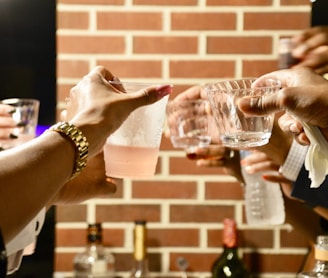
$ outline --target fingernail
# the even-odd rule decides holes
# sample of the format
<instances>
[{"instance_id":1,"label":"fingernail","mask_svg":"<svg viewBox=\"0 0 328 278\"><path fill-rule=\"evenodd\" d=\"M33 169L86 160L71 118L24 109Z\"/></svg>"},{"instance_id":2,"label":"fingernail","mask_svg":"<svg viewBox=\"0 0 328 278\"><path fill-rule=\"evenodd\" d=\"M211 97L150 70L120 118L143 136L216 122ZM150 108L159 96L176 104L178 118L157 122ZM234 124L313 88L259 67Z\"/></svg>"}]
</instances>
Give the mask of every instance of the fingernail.
<instances>
[{"instance_id":1,"label":"fingernail","mask_svg":"<svg viewBox=\"0 0 328 278\"><path fill-rule=\"evenodd\" d=\"M12 114L16 112L16 110L17 109L13 108L7 112L9 113L7 114Z\"/></svg>"},{"instance_id":2,"label":"fingernail","mask_svg":"<svg viewBox=\"0 0 328 278\"><path fill-rule=\"evenodd\" d=\"M293 50L292 53L293 56L299 58L303 57L307 51L309 47L308 48L307 44L302 44L300 45Z\"/></svg>"},{"instance_id":3,"label":"fingernail","mask_svg":"<svg viewBox=\"0 0 328 278\"><path fill-rule=\"evenodd\" d=\"M250 174L253 174L254 172L254 168L253 170L252 166L246 166L245 169L246 172Z\"/></svg>"},{"instance_id":4,"label":"fingernail","mask_svg":"<svg viewBox=\"0 0 328 278\"><path fill-rule=\"evenodd\" d=\"M18 137L18 136L12 133L10 133L9 138L12 139L17 139Z\"/></svg>"},{"instance_id":5,"label":"fingernail","mask_svg":"<svg viewBox=\"0 0 328 278\"><path fill-rule=\"evenodd\" d=\"M26 126L26 122L19 122L15 125L18 127L22 127Z\"/></svg>"},{"instance_id":6,"label":"fingernail","mask_svg":"<svg viewBox=\"0 0 328 278\"><path fill-rule=\"evenodd\" d=\"M160 86L156 88L157 95L160 99L161 98L172 93L173 89L172 91L173 86L171 85L163 85L161 86Z\"/></svg>"}]
</instances>

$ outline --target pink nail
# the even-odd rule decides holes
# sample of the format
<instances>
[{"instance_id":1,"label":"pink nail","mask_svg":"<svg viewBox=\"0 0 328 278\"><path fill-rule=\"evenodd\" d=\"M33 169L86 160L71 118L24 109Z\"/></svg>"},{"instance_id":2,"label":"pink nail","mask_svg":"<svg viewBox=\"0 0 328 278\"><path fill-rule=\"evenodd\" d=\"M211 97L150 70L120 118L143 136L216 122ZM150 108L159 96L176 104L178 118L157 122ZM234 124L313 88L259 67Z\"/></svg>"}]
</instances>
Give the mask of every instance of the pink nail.
<instances>
[{"instance_id":1,"label":"pink nail","mask_svg":"<svg viewBox=\"0 0 328 278\"><path fill-rule=\"evenodd\" d=\"M157 95L160 99L161 98L172 93L173 89L172 90L173 86L171 85L163 85L161 86L160 86L156 88Z\"/></svg>"}]
</instances>

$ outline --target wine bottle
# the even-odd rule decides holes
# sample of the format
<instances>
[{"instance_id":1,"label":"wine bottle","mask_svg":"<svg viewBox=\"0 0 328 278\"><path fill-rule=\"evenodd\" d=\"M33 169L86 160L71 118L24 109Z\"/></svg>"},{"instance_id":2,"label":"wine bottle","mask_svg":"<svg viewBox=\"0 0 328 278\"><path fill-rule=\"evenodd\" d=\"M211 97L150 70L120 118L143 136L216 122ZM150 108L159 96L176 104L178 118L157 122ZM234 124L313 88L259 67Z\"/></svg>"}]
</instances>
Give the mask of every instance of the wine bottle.
<instances>
[{"instance_id":1,"label":"wine bottle","mask_svg":"<svg viewBox=\"0 0 328 278\"><path fill-rule=\"evenodd\" d=\"M89 224L87 230L87 244L86 248L84 252L76 255L73 262L74 270L74 278L110 278L114 277L114 271L115 259L114 255L109 252L106 252L102 241L102 227L100 223L94 224Z\"/></svg>"},{"instance_id":2,"label":"wine bottle","mask_svg":"<svg viewBox=\"0 0 328 278\"><path fill-rule=\"evenodd\" d=\"M147 232L146 221L142 220L137 220L136 222L135 220L135 225L133 235L134 240L133 253L133 266L130 274L130 278L149 278L151 277L149 273L147 254L147 247L146 243L147 239Z\"/></svg>"},{"instance_id":3,"label":"wine bottle","mask_svg":"<svg viewBox=\"0 0 328 278\"><path fill-rule=\"evenodd\" d=\"M212 267L212 278L223 278L227 277L232 278L251 278L250 272L246 268L243 262L240 258L238 252L237 229L236 222L232 219L225 218L223 224L224 222L224 227L222 236L223 238L223 245L224 249L223 252L213 264Z\"/></svg>"}]
</instances>

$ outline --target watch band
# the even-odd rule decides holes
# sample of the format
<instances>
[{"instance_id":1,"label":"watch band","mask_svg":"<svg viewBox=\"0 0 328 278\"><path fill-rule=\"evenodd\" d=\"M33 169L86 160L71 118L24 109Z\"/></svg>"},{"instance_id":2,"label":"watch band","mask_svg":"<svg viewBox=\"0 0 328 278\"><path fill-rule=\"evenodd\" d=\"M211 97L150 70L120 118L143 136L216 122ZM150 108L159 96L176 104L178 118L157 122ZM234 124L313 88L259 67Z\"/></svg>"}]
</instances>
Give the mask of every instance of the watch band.
<instances>
[{"instance_id":1,"label":"watch band","mask_svg":"<svg viewBox=\"0 0 328 278\"><path fill-rule=\"evenodd\" d=\"M65 137L70 140L75 149L75 160L74 167L72 172L71 179L75 177L80 174L85 167L86 167L88 155L88 150L89 144L86 138L83 134L77 127L72 124L68 122L59 122L49 128L49 131L55 131L61 134Z\"/></svg>"}]
</instances>

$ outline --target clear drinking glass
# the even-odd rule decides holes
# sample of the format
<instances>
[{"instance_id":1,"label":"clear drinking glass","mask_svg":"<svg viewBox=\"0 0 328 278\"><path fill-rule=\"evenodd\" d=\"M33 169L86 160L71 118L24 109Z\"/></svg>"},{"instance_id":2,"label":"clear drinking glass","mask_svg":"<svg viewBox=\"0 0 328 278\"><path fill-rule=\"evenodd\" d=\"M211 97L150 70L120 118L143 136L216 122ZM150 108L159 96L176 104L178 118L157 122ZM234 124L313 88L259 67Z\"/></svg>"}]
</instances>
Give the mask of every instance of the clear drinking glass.
<instances>
[{"instance_id":1,"label":"clear drinking glass","mask_svg":"<svg viewBox=\"0 0 328 278\"><path fill-rule=\"evenodd\" d=\"M12 106L11 115L15 125L11 129L9 138L0 138L0 144L1 148L6 149L12 148L16 146L20 145L32 139L36 136L36 130L38 121L39 111L39 107L40 103L38 99L16 98L9 99L3 99L0 103Z\"/></svg>"},{"instance_id":2,"label":"clear drinking glass","mask_svg":"<svg viewBox=\"0 0 328 278\"><path fill-rule=\"evenodd\" d=\"M219 82L207 85L206 89L216 123L219 130L220 137L224 145L228 147L234 147L241 148L259 146L268 143L272 131L274 116L274 114L256 117L245 115L238 107L238 102L240 98L247 96L252 96L257 97L272 94L278 91L281 85L278 80L269 80L267 85L263 87L251 87L255 79L241 79L239 80L232 80Z\"/></svg>"},{"instance_id":3,"label":"clear drinking glass","mask_svg":"<svg viewBox=\"0 0 328 278\"><path fill-rule=\"evenodd\" d=\"M185 150L189 158L195 159L195 148L201 148L208 147L211 142L211 138L210 131L212 118L209 101L198 99L196 100L175 100L169 101L166 109L167 123L169 129L171 144L176 148L180 148Z\"/></svg>"}]
</instances>

